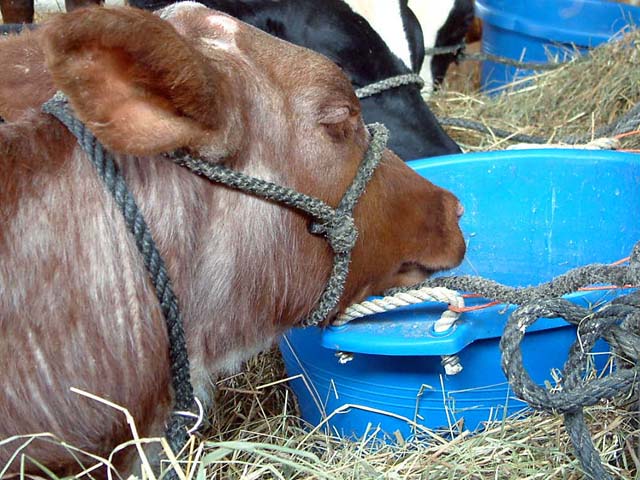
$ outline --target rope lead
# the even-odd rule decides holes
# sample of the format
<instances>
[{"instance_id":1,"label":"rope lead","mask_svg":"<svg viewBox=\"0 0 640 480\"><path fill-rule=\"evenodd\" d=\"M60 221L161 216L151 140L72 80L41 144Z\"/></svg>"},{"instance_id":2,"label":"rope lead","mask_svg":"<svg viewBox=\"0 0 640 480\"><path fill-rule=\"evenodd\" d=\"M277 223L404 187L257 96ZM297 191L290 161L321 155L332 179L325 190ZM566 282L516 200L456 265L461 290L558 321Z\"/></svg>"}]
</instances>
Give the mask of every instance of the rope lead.
<instances>
[{"instance_id":1,"label":"rope lead","mask_svg":"<svg viewBox=\"0 0 640 480\"><path fill-rule=\"evenodd\" d=\"M64 95L59 92L42 106L42 110L56 117L76 138L96 169L98 175L123 215L126 224L144 261L145 266L152 282L165 320L169 342L169 354L171 366L172 385L174 392L174 410L179 411L198 411L191 382L189 360L181 315L179 310L178 301L173 289L165 264L158 250L148 225L115 162L113 154L106 150L86 127L74 115ZM185 415L171 415L166 430L166 438L173 451L177 454L187 442L190 420Z\"/></svg>"}]
</instances>

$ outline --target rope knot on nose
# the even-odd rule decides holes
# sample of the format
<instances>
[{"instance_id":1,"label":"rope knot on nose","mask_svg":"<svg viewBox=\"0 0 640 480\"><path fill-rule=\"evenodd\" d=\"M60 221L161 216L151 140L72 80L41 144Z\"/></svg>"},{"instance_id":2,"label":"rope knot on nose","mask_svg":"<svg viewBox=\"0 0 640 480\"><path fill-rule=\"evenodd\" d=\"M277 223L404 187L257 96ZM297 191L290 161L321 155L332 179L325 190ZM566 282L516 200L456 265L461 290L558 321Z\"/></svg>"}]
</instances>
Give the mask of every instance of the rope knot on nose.
<instances>
[{"instance_id":1,"label":"rope knot on nose","mask_svg":"<svg viewBox=\"0 0 640 480\"><path fill-rule=\"evenodd\" d=\"M311 223L309 230L312 234L324 236L335 253L342 254L350 252L355 245L357 239L358 233L353 217L345 213L337 213L328 220L322 223L316 222Z\"/></svg>"}]
</instances>

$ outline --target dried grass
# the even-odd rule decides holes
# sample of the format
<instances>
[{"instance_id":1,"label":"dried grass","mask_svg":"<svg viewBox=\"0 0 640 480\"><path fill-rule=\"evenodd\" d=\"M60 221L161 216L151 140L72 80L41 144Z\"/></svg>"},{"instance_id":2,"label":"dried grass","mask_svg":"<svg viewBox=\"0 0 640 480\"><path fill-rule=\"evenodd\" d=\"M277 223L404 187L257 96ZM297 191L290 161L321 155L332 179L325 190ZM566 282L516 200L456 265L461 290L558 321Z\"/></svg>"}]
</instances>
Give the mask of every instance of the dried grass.
<instances>
[{"instance_id":1,"label":"dried grass","mask_svg":"<svg viewBox=\"0 0 640 480\"><path fill-rule=\"evenodd\" d=\"M328 436L305 427L297 417L292 394L284 382L284 370L279 354L274 350L252 359L243 373L220 381L217 391L217 405L211 427L200 440L193 437L182 456L180 479L316 479L349 480L377 479L392 480L408 479L425 480L445 479L468 480L493 479L578 479L584 478L563 427L561 417L535 413L493 424L481 433L473 435L467 432L453 439L443 438L434 433L429 443L409 442L402 445L381 444L366 440L355 442ZM639 478L638 445L640 430L637 415L610 402L587 409L587 416L596 446L613 478L628 480ZM96 459L95 466L85 465L87 475L109 463L107 459ZM129 448L139 448L140 444L158 442L158 438L126 442ZM58 479L43 467L42 478ZM33 439L23 439L26 445Z\"/></svg>"},{"instance_id":2,"label":"dried grass","mask_svg":"<svg viewBox=\"0 0 640 480\"><path fill-rule=\"evenodd\" d=\"M278 353L274 350L252 360L244 373L222 381L218 388L217 406L212 428L203 444L206 478L245 479L251 478L296 479L328 478L335 479L477 479L493 478L546 479L552 478L577 479L583 476L559 416L535 413L495 423L479 434L465 433L454 439L444 438L434 433L429 442L408 442L402 445L381 445L370 438L355 442L328 436L321 432L311 433L295 415L293 396L286 385L278 380L284 378L284 370ZM596 444L613 478L628 479L638 478L638 442L640 431L637 415L612 402L605 402L587 410L587 418Z\"/></svg>"},{"instance_id":3,"label":"dried grass","mask_svg":"<svg viewBox=\"0 0 640 480\"><path fill-rule=\"evenodd\" d=\"M640 102L640 30L633 30L618 42L606 44L593 50L586 58L537 75L526 87L518 89L509 86L494 96L481 95L476 90L477 85L473 77L468 81L458 78L454 86L449 85L428 100L437 117L453 117L479 121L492 128L500 128L513 132L545 137L552 143L571 135L588 135L599 127L612 122ZM491 135L458 128L449 128L448 133L468 151L504 149L510 142ZM623 148L640 149L640 134L623 139Z\"/></svg>"}]
</instances>

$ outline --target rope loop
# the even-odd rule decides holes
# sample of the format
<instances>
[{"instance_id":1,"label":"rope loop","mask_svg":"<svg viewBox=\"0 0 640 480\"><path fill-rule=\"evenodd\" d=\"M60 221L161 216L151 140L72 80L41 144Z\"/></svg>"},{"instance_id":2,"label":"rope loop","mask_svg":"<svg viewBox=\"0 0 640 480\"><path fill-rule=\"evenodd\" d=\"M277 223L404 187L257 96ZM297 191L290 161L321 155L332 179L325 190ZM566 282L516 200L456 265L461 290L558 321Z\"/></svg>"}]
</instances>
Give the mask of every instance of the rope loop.
<instances>
[{"instance_id":1,"label":"rope loop","mask_svg":"<svg viewBox=\"0 0 640 480\"><path fill-rule=\"evenodd\" d=\"M583 408L631 391L636 388L640 371L638 360L638 347L640 343L637 328L637 319L640 313L639 303L635 293L618 298L595 313L562 299L549 299L521 306L509 317L500 345L502 352L502 367L515 393L534 408L556 414L564 414L565 427L587 477L599 480L611 479L610 475L606 472L585 421ZM570 350L561 374L562 379L558 387L551 390L541 387L530 377L523 364L521 345L526 329L540 318L562 318L578 325L578 335ZM629 317L636 317L635 329L627 332L635 338L636 350L624 359L617 357L617 368L605 376L593 379L584 378L588 369L590 353L598 339L606 338L613 347L611 331L629 323Z\"/></svg>"},{"instance_id":2,"label":"rope loop","mask_svg":"<svg viewBox=\"0 0 640 480\"><path fill-rule=\"evenodd\" d=\"M338 213L327 222L321 223L317 222L313 222L310 226L309 230L312 234L324 236L335 253L343 254L352 250L355 245L358 236L358 232L353 217L348 214Z\"/></svg>"}]
</instances>

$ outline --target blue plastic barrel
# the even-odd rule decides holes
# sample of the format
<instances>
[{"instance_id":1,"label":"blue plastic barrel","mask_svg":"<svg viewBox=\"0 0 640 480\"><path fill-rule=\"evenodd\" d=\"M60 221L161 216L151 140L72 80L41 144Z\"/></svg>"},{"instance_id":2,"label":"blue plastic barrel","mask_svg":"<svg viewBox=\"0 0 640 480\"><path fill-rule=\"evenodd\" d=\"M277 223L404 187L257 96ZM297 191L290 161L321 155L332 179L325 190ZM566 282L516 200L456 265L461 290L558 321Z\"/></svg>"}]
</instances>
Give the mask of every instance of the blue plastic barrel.
<instances>
[{"instance_id":1,"label":"blue plastic barrel","mask_svg":"<svg viewBox=\"0 0 640 480\"><path fill-rule=\"evenodd\" d=\"M534 62L547 62L551 54L559 61L564 61L575 55L576 50L582 51L605 42L629 27L640 23L640 8L616 2L599 0L535 0L525 1L503 0L475 0L476 14L483 22L482 52L519 60ZM533 72L493 62L484 61L481 70L481 85L483 90L488 91L529 75Z\"/></svg>"},{"instance_id":2,"label":"blue plastic barrel","mask_svg":"<svg viewBox=\"0 0 640 480\"><path fill-rule=\"evenodd\" d=\"M443 334L434 332L433 326L446 307L440 304L424 303L356 320L341 327L292 329L279 345L304 419L313 425L327 426L332 433L352 438L375 433L390 440L427 435L425 429L442 429L453 433L480 428L488 421L498 421L527 407L513 395L501 370L499 340L511 309L501 305L462 314L455 327ZM466 208L460 223L469 249L463 264L451 273L480 275L513 286L528 286L545 282L575 267L591 263L609 263L626 257L640 237L640 156L631 153L548 149L464 154L408 162L419 174L456 193ZM562 369L570 345L575 341L575 329L560 319L543 319L528 331L523 346L524 363L538 384L551 379L551 369ZM592 306L611 299L621 291L574 292L567 298L583 306ZM441 363L441 355L458 355L464 370L454 376L446 374ZM342 364L336 354L340 352L352 353L352 360ZM595 364L602 367L607 355L594 355ZM599 348L607 350L603 341Z\"/></svg>"}]
</instances>

